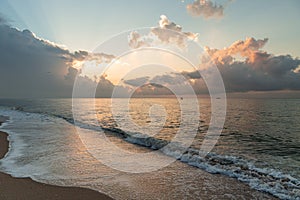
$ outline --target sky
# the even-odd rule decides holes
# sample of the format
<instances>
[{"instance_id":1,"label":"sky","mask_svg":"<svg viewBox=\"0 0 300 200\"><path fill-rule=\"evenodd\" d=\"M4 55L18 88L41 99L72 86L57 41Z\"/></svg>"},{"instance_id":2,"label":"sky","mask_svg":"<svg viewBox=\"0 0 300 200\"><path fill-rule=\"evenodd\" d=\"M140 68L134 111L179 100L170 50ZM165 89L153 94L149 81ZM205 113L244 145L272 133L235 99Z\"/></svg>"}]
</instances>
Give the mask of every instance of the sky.
<instances>
[{"instance_id":1,"label":"sky","mask_svg":"<svg viewBox=\"0 0 300 200\"><path fill-rule=\"evenodd\" d=\"M202 17L191 16L186 10L186 5L194 0L187 1L175 0L166 1L158 0L133 0L129 1L117 0L110 1L104 0L90 0L86 3L81 0L25 0L2 0L0 3L0 11L10 22L14 26L22 30L27 28L40 37L58 43L66 45L69 49L76 50L80 49L84 50L91 51L100 43L114 35L124 31L137 28L155 26L161 15L165 15L189 31L195 32L200 34L200 43L204 46L209 46L215 48L221 48L226 47L235 41L245 39L246 37L263 38L268 37L271 42L264 48L276 54L290 54L294 56L300 56L300 50L297 44L299 44L300 26L300 2L297 0L253 0L249 1L245 0L237 0L233 1L221 0L213 1L221 5L225 5L224 12L224 16L220 18L206 19Z\"/></svg>"},{"instance_id":2,"label":"sky","mask_svg":"<svg viewBox=\"0 0 300 200\"><path fill-rule=\"evenodd\" d=\"M287 90L300 91L300 60L300 38L300 0L254 0L250 1L242 0L195 0L174 0L170 1L154 0L136 0L126 1L120 0L108 1L91 0L87 1L77 0L1 0L0 5L0 61L1 81L6 83L0 85L1 92L0 97L70 97L76 74L81 73L82 84L98 85L98 91L104 96L108 96L116 82L112 80L119 70L125 68L129 59L116 62L119 66L111 72L112 76L87 77L80 65L85 60L97 60L97 64L109 62L116 59L114 52L93 52L99 45L118 34L145 27L158 27L157 31L152 30L141 37L141 33L129 34L130 40L129 48L134 50L150 45L148 39L155 35L156 40L166 45L170 45L171 41L181 48L186 44L181 44L182 40L193 40L203 47L217 66L224 80L226 91L231 92L266 91ZM203 82L203 77L199 76L195 77L192 69L183 68L176 73L162 69L165 74L154 74L150 77L142 73L135 76L130 76L132 80L125 80L120 86L124 92L133 86L138 85L134 81L149 85L142 90L146 94L156 89L161 93L165 93L162 89L151 83L158 80L163 84L175 84L173 80L182 75L187 79L177 86L183 88L186 83L197 89L196 93L205 92L205 87L200 86ZM179 32L188 38L183 38L172 35L168 30ZM15 80L9 87L5 86L11 80ZM173 60L169 65L176 65ZM114 47L119 48L117 42Z\"/></svg>"}]
</instances>

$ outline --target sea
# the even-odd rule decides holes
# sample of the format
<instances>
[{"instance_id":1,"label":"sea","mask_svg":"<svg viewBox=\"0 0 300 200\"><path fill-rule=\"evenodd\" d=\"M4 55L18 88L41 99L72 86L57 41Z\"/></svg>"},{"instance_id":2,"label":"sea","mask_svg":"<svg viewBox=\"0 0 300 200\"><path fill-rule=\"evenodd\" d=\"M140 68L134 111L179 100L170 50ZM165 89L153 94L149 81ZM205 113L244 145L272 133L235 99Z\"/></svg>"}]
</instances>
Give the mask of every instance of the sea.
<instances>
[{"instance_id":1,"label":"sea","mask_svg":"<svg viewBox=\"0 0 300 200\"><path fill-rule=\"evenodd\" d=\"M228 98L225 124L212 149L204 154L199 151L211 123L211 98L198 97L198 107L190 107L192 99L186 98L169 98L151 98L111 99L107 98L91 99L76 99L76 104L85 112L73 110L72 105L72 99L0 99L0 115L9 117L8 121L1 126L0 130L9 133L10 150L0 162L0 171L10 174L15 177L29 177L36 181L61 186L76 186L90 188L104 193L115 199L268 199L272 198L287 199L300 199L300 99L236 98ZM193 134L193 139L189 147L178 153L181 143L177 142L178 146L161 150L161 148L169 144L178 134L178 130L183 131L185 135ZM122 156L123 150L132 155L155 155L152 159L135 159ZM171 160L165 166L159 166L155 165L156 154L162 161ZM188 111L188 120L183 120L181 103ZM123 164L130 160L128 165Z\"/></svg>"}]
</instances>

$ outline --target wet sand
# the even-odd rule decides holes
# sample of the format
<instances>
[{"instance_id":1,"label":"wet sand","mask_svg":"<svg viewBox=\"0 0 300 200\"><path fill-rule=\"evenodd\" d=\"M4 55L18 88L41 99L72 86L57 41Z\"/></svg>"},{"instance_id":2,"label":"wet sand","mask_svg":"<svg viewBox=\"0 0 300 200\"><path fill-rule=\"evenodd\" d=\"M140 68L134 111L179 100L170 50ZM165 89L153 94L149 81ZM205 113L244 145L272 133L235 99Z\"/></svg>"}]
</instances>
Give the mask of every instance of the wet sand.
<instances>
[{"instance_id":1,"label":"wet sand","mask_svg":"<svg viewBox=\"0 0 300 200\"><path fill-rule=\"evenodd\" d=\"M113 199L105 195L93 190L83 188L69 187L62 187L50 185L45 184L36 182L28 178L15 178L7 174L0 172L0 200L19 200L23 199L38 200L42 199L45 200L81 200L85 199L98 200L108 200ZM9 143L7 139L7 134L3 132L0 132L0 159L4 157L7 152L9 147ZM0 123L1 126L1 120Z\"/></svg>"},{"instance_id":2,"label":"wet sand","mask_svg":"<svg viewBox=\"0 0 300 200\"><path fill-rule=\"evenodd\" d=\"M216 174L210 174L206 172L190 166L187 166L183 163L177 162L162 170L144 174L142 177L138 175L119 174L127 184L129 183L133 184L132 188L137 188L137 191L127 191L129 188L125 185L118 185L115 189L117 190L114 197L118 199L203 199L278 199L266 193L259 192L240 182L235 179ZM6 200L15 199L94 199L110 199L110 198L95 191L81 188L69 187L63 187L48 185L36 182L30 179L14 178L6 174L0 173L0 199ZM0 158L7 152L8 148L7 134L0 131ZM177 179L180 183L181 179L193 181L194 185L190 183L182 188L177 185ZM180 173L173 174L178 168L182 168L181 164L189 169ZM131 147L138 148L140 147L124 142L126 147ZM158 176L153 175L158 172ZM196 170L196 174L192 172ZM125 193L123 192L125 188Z\"/></svg>"}]
</instances>

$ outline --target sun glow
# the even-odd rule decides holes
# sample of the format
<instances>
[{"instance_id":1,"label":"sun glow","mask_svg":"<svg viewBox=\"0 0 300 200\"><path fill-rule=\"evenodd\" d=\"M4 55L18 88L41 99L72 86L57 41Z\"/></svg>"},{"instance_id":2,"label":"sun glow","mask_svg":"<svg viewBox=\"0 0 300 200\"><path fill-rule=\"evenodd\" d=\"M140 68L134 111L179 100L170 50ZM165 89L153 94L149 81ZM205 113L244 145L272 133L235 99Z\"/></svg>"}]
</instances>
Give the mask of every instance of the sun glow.
<instances>
[{"instance_id":1,"label":"sun glow","mask_svg":"<svg viewBox=\"0 0 300 200\"><path fill-rule=\"evenodd\" d=\"M72 67L78 70L80 70L81 69L83 64L84 64L84 61L80 61L77 60L73 61L72 66Z\"/></svg>"}]
</instances>

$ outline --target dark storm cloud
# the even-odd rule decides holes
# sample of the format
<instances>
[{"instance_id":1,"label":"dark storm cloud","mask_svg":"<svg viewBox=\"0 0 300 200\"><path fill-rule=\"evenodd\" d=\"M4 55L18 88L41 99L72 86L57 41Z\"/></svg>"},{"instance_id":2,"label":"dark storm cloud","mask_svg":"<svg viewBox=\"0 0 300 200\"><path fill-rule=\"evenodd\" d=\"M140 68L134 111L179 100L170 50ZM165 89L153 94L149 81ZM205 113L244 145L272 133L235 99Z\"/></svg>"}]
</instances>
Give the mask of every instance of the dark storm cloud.
<instances>
[{"instance_id":1,"label":"dark storm cloud","mask_svg":"<svg viewBox=\"0 0 300 200\"><path fill-rule=\"evenodd\" d=\"M46 40L41 39L35 36L31 31L27 30L21 31L6 24L4 19L0 17L0 97L71 97L74 79L79 71L73 67L74 62L88 59L92 59L98 62L108 62L115 57L111 55L101 54L93 54L83 51L71 52L66 48ZM85 79L89 79L87 76Z\"/></svg>"}]
</instances>

